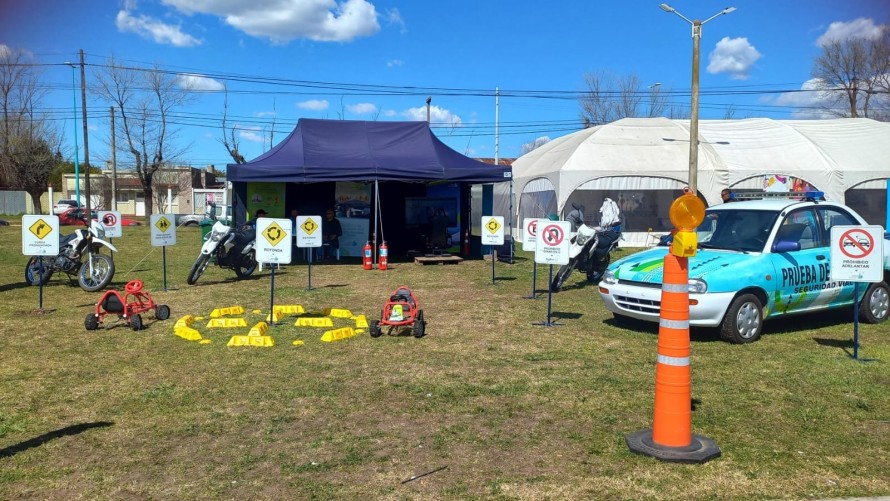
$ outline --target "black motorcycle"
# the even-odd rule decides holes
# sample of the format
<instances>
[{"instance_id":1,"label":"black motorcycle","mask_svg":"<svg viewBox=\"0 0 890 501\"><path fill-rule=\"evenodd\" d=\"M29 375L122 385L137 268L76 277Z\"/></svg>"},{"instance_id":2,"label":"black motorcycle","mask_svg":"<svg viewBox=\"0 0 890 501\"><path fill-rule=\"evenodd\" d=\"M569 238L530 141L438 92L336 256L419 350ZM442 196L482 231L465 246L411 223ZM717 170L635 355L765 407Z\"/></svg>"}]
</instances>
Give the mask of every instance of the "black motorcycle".
<instances>
[{"instance_id":1,"label":"black motorcycle","mask_svg":"<svg viewBox=\"0 0 890 501\"><path fill-rule=\"evenodd\" d=\"M560 266L551 283L551 292L558 292L575 269L585 272L588 283L598 284L611 261L611 252L618 247L618 241L621 235L619 226L604 230L590 227L582 224L570 241L570 259L568 264Z\"/></svg>"}]
</instances>

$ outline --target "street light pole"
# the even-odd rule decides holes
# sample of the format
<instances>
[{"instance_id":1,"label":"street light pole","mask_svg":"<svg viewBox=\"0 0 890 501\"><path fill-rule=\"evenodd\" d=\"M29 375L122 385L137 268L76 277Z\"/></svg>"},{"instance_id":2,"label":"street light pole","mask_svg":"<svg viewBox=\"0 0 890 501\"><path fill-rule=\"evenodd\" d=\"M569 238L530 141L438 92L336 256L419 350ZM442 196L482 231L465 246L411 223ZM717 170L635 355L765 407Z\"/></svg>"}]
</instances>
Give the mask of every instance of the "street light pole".
<instances>
[{"instance_id":1,"label":"street light pole","mask_svg":"<svg viewBox=\"0 0 890 501\"><path fill-rule=\"evenodd\" d=\"M80 194L80 179L79 158L77 128L77 115L75 71L78 67L70 62L65 62L65 64L72 68L72 90L74 119L74 146L75 152L74 157L76 192L76 199L79 207L81 203Z\"/></svg>"},{"instance_id":2,"label":"street light pole","mask_svg":"<svg viewBox=\"0 0 890 501\"><path fill-rule=\"evenodd\" d=\"M702 25L715 18L735 11L735 7L726 8L704 21L689 19L667 4L663 3L659 7L666 12L675 14L692 26L693 49L692 60L691 116L690 121L690 139L688 184L691 192L697 196L698 146L699 95L700 42Z\"/></svg>"}]
</instances>

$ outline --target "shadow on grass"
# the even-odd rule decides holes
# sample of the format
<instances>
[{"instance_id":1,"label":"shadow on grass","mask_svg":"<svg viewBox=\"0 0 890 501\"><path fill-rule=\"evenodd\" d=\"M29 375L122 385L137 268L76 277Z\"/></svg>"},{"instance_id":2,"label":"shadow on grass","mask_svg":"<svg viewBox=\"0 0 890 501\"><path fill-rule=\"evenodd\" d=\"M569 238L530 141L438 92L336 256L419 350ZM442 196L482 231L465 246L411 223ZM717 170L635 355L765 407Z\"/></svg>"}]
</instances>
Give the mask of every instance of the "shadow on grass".
<instances>
[{"instance_id":1,"label":"shadow on grass","mask_svg":"<svg viewBox=\"0 0 890 501\"><path fill-rule=\"evenodd\" d=\"M609 319L603 320L605 324L617 327L628 331L644 333L658 336L659 330L659 324L656 322L649 322L631 318L623 318L619 320L613 317ZM690 342L723 342L716 328L692 327L690 330Z\"/></svg>"},{"instance_id":2,"label":"shadow on grass","mask_svg":"<svg viewBox=\"0 0 890 501\"><path fill-rule=\"evenodd\" d=\"M555 319L569 319L576 320L581 318L584 314L572 312L563 312L553 311L550 316Z\"/></svg>"},{"instance_id":3,"label":"shadow on grass","mask_svg":"<svg viewBox=\"0 0 890 501\"><path fill-rule=\"evenodd\" d=\"M832 348L839 348L849 356L852 357L853 353L854 344L852 339L842 340L814 337L813 340L814 341L821 346L831 347Z\"/></svg>"},{"instance_id":4,"label":"shadow on grass","mask_svg":"<svg viewBox=\"0 0 890 501\"><path fill-rule=\"evenodd\" d=\"M26 441L0 449L0 458L11 457L19 453L32 448L38 447L54 439L79 434L93 428L102 428L112 426L113 422L100 421L100 422L78 424L69 426L56 430L52 431Z\"/></svg>"}]
</instances>

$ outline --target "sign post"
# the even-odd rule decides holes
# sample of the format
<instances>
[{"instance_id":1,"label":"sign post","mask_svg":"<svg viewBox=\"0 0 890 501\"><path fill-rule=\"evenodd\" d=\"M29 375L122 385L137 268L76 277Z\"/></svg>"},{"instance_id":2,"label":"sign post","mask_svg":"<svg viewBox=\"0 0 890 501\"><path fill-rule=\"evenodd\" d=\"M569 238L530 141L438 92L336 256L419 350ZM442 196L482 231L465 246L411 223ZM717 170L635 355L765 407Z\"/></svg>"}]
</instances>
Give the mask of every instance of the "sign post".
<instances>
[{"instance_id":1,"label":"sign post","mask_svg":"<svg viewBox=\"0 0 890 501\"><path fill-rule=\"evenodd\" d=\"M163 290L167 292L166 253L166 246L176 244L176 228L172 216L164 214L154 214L150 216L151 246L161 246L163 259Z\"/></svg>"},{"instance_id":2,"label":"sign post","mask_svg":"<svg viewBox=\"0 0 890 501\"><path fill-rule=\"evenodd\" d=\"M120 237L122 236L121 219L121 213L117 211L98 211L97 215L99 223L101 224L105 232L105 236L110 239Z\"/></svg>"},{"instance_id":3,"label":"sign post","mask_svg":"<svg viewBox=\"0 0 890 501\"><path fill-rule=\"evenodd\" d=\"M831 227L830 277L832 281L852 281L854 285L854 349L852 358L858 361L859 337L859 282L873 283L883 281L883 237L884 229L880 226L859 226L845 225Z\"/></svg>"},{"instance_id":4,"label":"sign post","mask_svg":"<svg viewBox=\"0 0 890 501\"><path fill-rule=\"evenodd\" d=\"M311 283L312 257L313 259L314 249L322 246L321 216L313 215L315 216L298 216L296 223L296 239L298 248L310 248L308 264L308 286L307 290L312 290Z\"/></svg>"},{"instance_id":5,"label":"sign post","mask_svg":"<svg viewBox=\"0 0 890 501\"><path fill-rule=\"evenodd\" d=\"M271 275L270 292L270 304L269 325L277 325L274 313L274 281L276 264L289 264L291 260L292 248L290 231L293 223L287 218L264 218L257 218L256 229L256 256L257 262L270 264Z\"/></svg>"},{"instance_id":6,"label":"sign post","mask_svg":"<svg viewBox=\"0 0 890 501\"><path fill-rule=\"evenodd\" d=\"M522 250L535 252L537 227L539 219L533 218L525 218L523 221L522 244ZM526 299L536 299L536 269L537 261L533 259L533 265L532 288L530 296L525 296Z\"/></svg>"},{"instance_id":7,"label":"sign post","mask_svg":"<svg viewBox=\"0 0 890 501\"><path fill-rule=\"evenodd\" d=\"M562 325L551 321L552 309L552 290L549 286L552 282L553 264L564 265L569 264L569 236L571 225L568 221L554 221L539 219L536 225L537 234L535 252L535 262L549 265L547 321L543 323L533 323L533 325L552 326Z\"/></svg>"},{"instance_id":8,"label":"sign post","mask_svg":"<svg viewBox=\"0 0 890 501\"><path fill-rule=\"evenodd\" d=\"M504 216L483 216L481 221L482 231L481 244L491 246L492 276L492 284L495 284L495 246L502 246L504 243Z\"/></svg>"},{"instance_id":9,"label":"sign post","mask_svg":"<svg viewBox=\"0 0 890 501\"><path fill-rule=\"evenodd\" d=\"M55 215L23 215L22 220L22 246L23 254L29 256L37 256L38 268L39 302L38 313L44 313L43 306L43 296L42 292L44 279L43 256L57 256L59 252L60 233L59 228L59 218Z\"/></svg>"}]
</instances>

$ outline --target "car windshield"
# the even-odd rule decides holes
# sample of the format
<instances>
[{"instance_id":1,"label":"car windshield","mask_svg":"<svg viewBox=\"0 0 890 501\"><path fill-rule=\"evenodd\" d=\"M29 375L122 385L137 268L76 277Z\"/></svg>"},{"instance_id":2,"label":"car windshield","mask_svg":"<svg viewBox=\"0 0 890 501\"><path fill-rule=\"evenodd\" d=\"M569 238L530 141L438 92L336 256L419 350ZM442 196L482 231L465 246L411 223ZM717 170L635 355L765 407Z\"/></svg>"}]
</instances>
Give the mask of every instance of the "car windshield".
<instances>
[{"instance_id":1,"label":"car windshield","mask_svg":"<svg viewBox=\"0 0 890 501\"><path fill-rule=\"evenodd\" d=\"M697 230L699 249L719 249L743 252L762 252L771 231L779 214L778 211L750 210L708 210L704 220Z\"/></svg>"}]
</instances>

